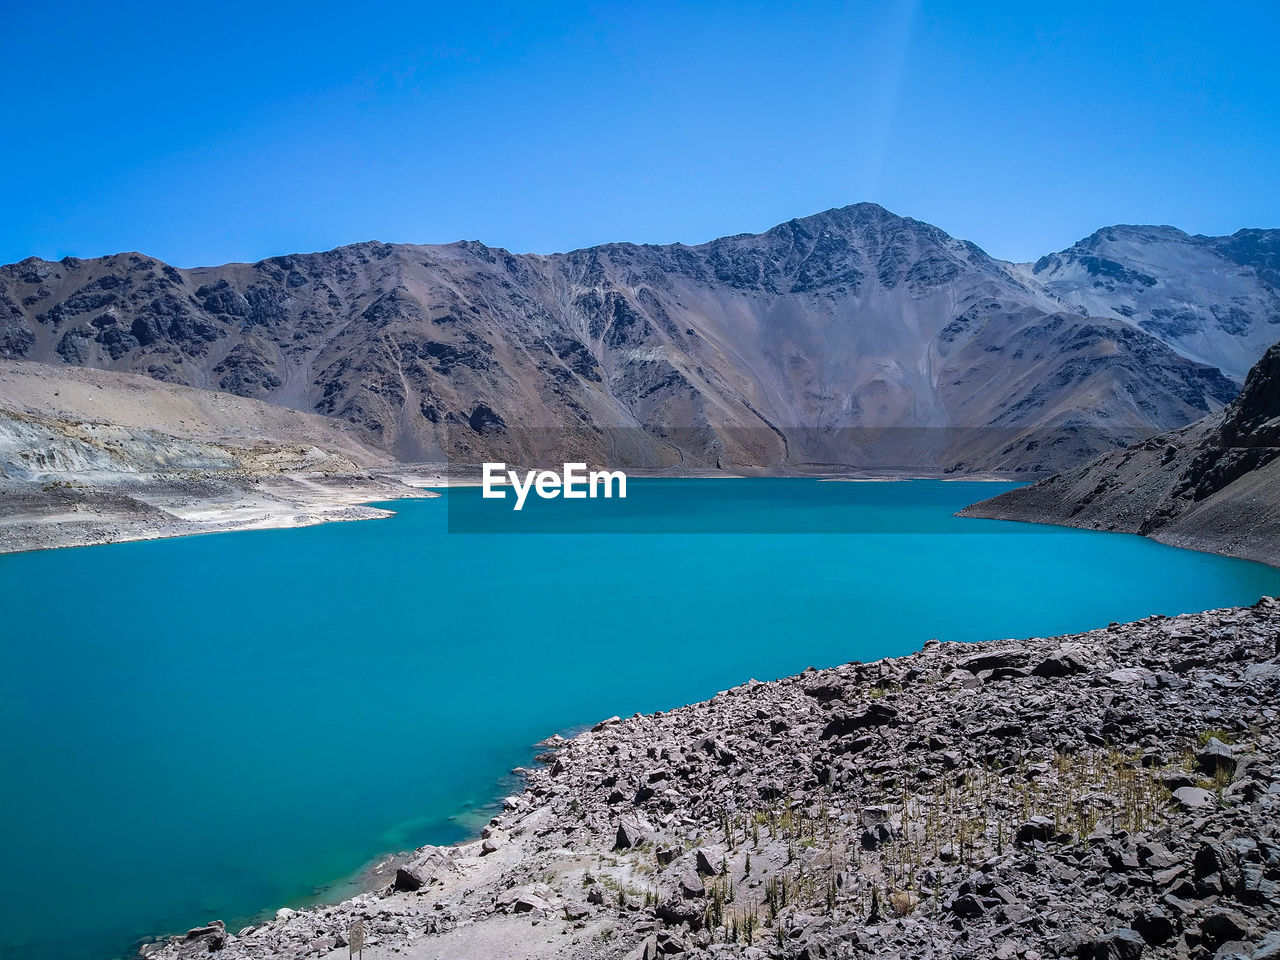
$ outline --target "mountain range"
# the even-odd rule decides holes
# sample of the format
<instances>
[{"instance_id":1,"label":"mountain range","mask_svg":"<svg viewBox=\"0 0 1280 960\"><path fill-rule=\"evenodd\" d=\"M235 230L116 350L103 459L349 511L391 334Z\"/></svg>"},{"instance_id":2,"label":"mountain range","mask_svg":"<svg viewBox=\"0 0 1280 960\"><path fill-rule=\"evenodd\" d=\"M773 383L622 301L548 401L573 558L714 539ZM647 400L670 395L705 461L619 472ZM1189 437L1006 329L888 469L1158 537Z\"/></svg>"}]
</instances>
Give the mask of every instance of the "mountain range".
<instances>
[{"instance_id":1,"label":"mountain range","mask_svg":"<svg viewBox=\"0 0 1280 960\"><path fill-rule=\"evenodd\" d=\"M1243 230L1229 237L1193 237L1169 227L1111 227L1030 265L1003 262L937 228L865 202L695 246L610 244L554 255L516 254L471 241L429 246L372 242L242 264L181 270L139 253L52 262L32 258L0 268L0 356L125 372L341 419L365 442L406 461L504 459L519 463L554 456L654 468L789 473L883 470L1042 475L1220 410L1236 396L1246 371L1280 335L1280 230Z\"/></svg>"}]
</instances>

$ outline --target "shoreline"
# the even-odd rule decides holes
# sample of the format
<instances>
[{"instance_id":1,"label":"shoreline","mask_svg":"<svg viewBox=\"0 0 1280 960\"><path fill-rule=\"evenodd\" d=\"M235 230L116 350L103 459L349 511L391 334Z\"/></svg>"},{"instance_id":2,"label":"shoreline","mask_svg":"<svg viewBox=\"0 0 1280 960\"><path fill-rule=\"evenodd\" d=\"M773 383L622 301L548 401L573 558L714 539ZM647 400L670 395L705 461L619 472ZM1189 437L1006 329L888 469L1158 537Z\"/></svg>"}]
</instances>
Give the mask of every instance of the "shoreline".
<instances>
[{"instance_id":1,"label":"shoreline","mask_svg":"<svg viewBox=\"0 0 1280 960\"><path fill-rule=\"evenodd\" d=\"M906 956L963 944L971 956L1098 956L1142 942L1131 955L1179 957L1239 939L1241 958L1280 946L1266 937L1280 922L1280 741L1273 727L1280 693L1280 600L1265 598L1255 605L1137 621L1063 637L961 643L928 641L918 653L740 685L699 703L624 720L608 718L572 738L549 737L539 766L475 839L380 862L382 886L335 903L277 910L275 918L233 933L216 923L142 947L142 956L167 960L217 952L224 957L345 957L347 925L364 920L370 958L651 958L676 951L690 957L821 957L840 945ZM1212 855L1218 850L1265 850L1254 887L1237 886L1248 853Z\"/></svg>"},{"instance_id":2,"label":"shoreline","mask_svg":"<svg viewBox=\"0 0 1280 960\"><path fill-rule=\"evenodd\" d=\"M1023 509L1017 504L1009 506L1002 502L1002 497L1033 490L1029 486L1013 490L994 498L969 505L956 513L956 517L1049 526L1103 533L1112 533L1139 536L1170 547L1246 561L1280 569L1280 548L1261 539L1248 527L1241 534L1238 528L1220 529L1186 530L1174 526L1143 529L1138 525L1107 524L1091 520L1068 516L1048 509Z\"/></svg>"},{"instance_id":3,"label":"shoreline","mask_svg":"<svg viewBox=\"0 0 1280 960\"><path fill-rule=\"evenodd\" d=\"M449 478L447 468L431 464L348 474L310 473L303 472L272 474L222 473L192 478L184 475L138 474L104 483L70 475L58 480L49 474L36 481L0 484L0 555L228 532L288 528L391 517L395 512L368 505L377 502L438 497L440 488L480 486L479 480ZM810 479L818 482L879 483L932 480L942 482L1017 482L988 474L971 477L910 475L841 477L794 475L750 477L739 474L679 474L642 472L628 475L640 479Z\"/></svg>"},{"instance_id":4,"label":"shoreline","mask_svg":"<svg viewBox=\"0 0 1280 960\"><path fill-rule=\"evenodd\" d=\"M425 485L435 482L435 474L422 477L424 486L411 486L412 474L400 472L344 474L286 473L262 476L238 474L202 477L197 480L161 475L130 477L128 483L92 487L73 481L51 481L0 486L0 555L254 530L281 529L391 517L394 511L368 505L376 502L439 497Z\"/></svg>"}]
</instances>

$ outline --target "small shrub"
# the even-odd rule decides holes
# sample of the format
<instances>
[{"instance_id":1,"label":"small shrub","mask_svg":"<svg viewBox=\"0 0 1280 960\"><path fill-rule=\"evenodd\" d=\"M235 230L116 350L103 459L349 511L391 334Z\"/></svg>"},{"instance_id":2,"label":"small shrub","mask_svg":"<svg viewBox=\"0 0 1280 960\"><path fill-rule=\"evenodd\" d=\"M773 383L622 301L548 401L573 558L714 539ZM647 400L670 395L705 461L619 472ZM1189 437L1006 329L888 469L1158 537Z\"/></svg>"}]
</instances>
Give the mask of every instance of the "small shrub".
<instances>
[{"instance_id":1,"label":"small shrub","mask_svg":"<svg viewBox=\"0 0 1280 960\"><path fill-rule=\"evenodd\" d=\"M889 897L890 906L898 917L907 917L914 909L916 905L916 901L909 891L903 890L895 890L890 892Z\"/></svg>"}]
</instances>

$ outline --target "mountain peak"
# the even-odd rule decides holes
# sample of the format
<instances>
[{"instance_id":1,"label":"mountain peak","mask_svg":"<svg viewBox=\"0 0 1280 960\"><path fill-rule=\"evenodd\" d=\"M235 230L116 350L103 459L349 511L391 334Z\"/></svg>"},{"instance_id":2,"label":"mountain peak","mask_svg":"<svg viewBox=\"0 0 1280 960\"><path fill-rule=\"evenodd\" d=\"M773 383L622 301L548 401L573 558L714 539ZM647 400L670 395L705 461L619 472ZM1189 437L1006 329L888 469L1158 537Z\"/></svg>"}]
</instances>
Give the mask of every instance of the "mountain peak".
<instances>
[{"instance_id":1,"label":"mountain peak","mask_svg":"<svg viewBox=\"0 0 1280 960\"><path fill-rule=\"evenodd\" d=\"M1099 229L1072 246L1070 250L1098 251L1113 244L1134 243L1144 244L1159 243L1178 243L1191 241L1195 239L1181 229L1168 225L1116 224Z\"/></svg>"}]
</instances>

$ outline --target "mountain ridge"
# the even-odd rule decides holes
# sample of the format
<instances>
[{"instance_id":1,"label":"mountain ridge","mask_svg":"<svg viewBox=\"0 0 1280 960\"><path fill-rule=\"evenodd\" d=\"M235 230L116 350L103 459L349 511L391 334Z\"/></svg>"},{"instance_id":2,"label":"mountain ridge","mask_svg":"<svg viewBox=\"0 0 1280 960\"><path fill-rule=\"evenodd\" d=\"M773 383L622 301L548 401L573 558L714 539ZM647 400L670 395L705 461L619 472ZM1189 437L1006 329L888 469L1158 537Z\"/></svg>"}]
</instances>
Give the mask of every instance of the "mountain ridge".
<instances>
[{"instance_id":1,"label":"mountain ridge","mask_svg":"<svg viewBox=\"0 0 1280 960\"><path fill-rule=\"evenodd\" d=\"M899 466L908 471L1042 474L1219 409L1237 392L1229 376L1189 359L1128 317L1085 315L1026 271L930 224L864 202L790 220L765 230L695 244L604 244L556 254L516 254L472 240L439 245L364 243L246 263L179 269L137 252L54 262L31 258L0 268L0 355L116 370L234 394L346 420L403 460L471 459L492 454L525 461L572 447L602 460L615 456L642 466L779 472ZM1236 255L1270 267L1269 240ZM941 432L928 440L889 435L898 430Z\"/></svg>"},{"instance_id":2,"label":"mountain ridge","mask_svg":"<svg viewBox=\"0 0 1280 960\"><path fill-rule=\"evenodd\" d=\"M1241 394L1222 412L1120 451L1108 453L1087 464L966 508L961 516L1057 524L1146 535L1174 545L1236 556L1280 566L1280 346L1277 342L1251 370Z\"/></svg>"},{"instance_id":3,"label":"mountain ridge","mask_svg":"<svg viewBox=\"0 0 1280 960\"><path fill-rule=\"evenodd\" d=\"M1239 382L1248 370L1280 333L1280 230L1243 228L1228 236L1191 235L1175 227L1121 224L1103 228L1064 250L1019 267L1065 303L1084 313L1117 317L1161 339L1183 355L1218 367Z\"/></svg>"}]
</instances>

